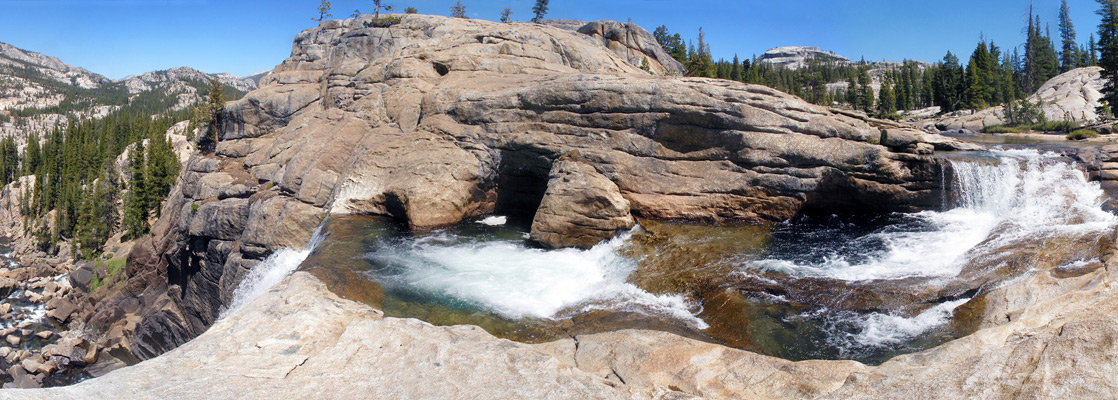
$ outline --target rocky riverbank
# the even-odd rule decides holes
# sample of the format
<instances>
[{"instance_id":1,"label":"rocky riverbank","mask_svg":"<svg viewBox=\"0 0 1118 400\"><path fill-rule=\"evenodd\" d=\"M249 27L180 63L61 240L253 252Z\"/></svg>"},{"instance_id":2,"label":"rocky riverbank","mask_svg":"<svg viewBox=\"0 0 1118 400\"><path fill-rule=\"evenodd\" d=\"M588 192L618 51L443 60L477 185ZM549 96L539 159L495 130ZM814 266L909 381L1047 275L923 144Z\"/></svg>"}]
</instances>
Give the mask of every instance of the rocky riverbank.
<instances>
[{"instance_id":1,"label":"rocky riverbank","mask_svg":"<svg viewBox=\"0 0 1118 400\"><path fill-rule=\"evenodd\" d=\"M167 354L77 385L36 391L8 391L9 398L165 398L169 397L240 398L246 393L228 388L251 388L254 396L316 397L535 398L818 398L822 399L937 398L1012 398L1024 393L1037 398L1109 398L1118 394L1113 381L1118 324L1108 316L1118 312L1117 259L1111 258L1105 265L1067 275L1066 271L1045 271L993 291L986 297L983 330L924 352L897 357L875 368L851 361L789 361L684 338L666 332L630 330L588 335L536 345L501 340L471 326L438 327L412 319L385 318L377 309L337 297L312 275L300 271L250 304L216 323L211 330Z\"/></svg>"}]
</instances>

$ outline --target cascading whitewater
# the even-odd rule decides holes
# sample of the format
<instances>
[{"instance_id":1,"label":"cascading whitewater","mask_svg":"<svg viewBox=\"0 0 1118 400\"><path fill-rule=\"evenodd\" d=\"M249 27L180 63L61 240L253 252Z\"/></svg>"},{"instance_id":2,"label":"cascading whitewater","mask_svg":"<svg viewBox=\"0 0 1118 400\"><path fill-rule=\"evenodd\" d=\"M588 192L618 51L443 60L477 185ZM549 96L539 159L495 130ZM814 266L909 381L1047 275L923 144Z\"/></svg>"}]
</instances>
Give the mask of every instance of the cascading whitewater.
<instances>
[{"instance_id":1,"label":"cascading whitewater","mask_svg":"<svg viewBox=\"0 0 1118 400\"><path fill-rule=\"evenodd\" d=\"M281 249L268 256L265 260L255 266L242 280L234 291L232 300L221 314L219 319L224 317L255 299L295 271L324 238L323 231L324 221L316 230L306 248L301 250L286 248Z\"/></svg>"},{"instance_id":2,"label":"cascading whitewater","mask_svg":"<svg viewBox=\"0 0 1118 400\"><path fill-rule=\"evenodd\" d=\"M364 257L377 266L372 273L379 282L388 287L421 292L431 296L449 297L511 319L528 318L560 318L576 313L602 309L637 312L682 321L701 330L707 325L693 314L695 307L681 295L653 295L626 281L628 277L637 267L635 260L619 256L618 251L631 236L629 232L585 250L579 249L545 250L526 246L523 239L502 239L470 237L444 232L413 238L405 238L382 243ZM499 226L492 218L479 221L480 225Z\"/></svg>"},{"instance_id":3,"label":"cascading whitewater","mask_svg":"<svg viewBox=\"0 0 1118 400\"><path fill-rule=\"evenodd\" d=\"M951 160L955 176L951 189L956 207L944 212L928 211L905 215L904 227L888 227L853 240L840 249L806 259L767 258L746 263L746 269L759 269L799 276L813 276L852 281L914 277L949 277L957 275L966 263L988 249L993 249L1012 241L1061 233L1088 234L1102 232L1113 227L1118 218L1102 209L1103 192L1097 183L1089 182L1083 172L1057 155L1029 150L991 150L991 160ZM855 262L849 254L861 255Z\"/></svg>"},{"instance_id":4,"label":"cascading whitewater","mask_svg":"<svg viewBox=\"0 0 1118 400\"><path fill-rule=\"evenodd\" d=\"M1025 248L1031 242L1061 238L1071 242L1095 237L1114 228L1118 218L1102 209L1103 191L1097 183L1089 182L1085 173L1059 155L1031 150L993 150L984 158L950 160L955 178L951 185L953 208L942 212L931 211L894 216L900 220L888 226L834 245L822 252L803 251L794 248L759 260L745 262L739 273L750 274L760 271L775 272L801 277L825 278L851 282L907 278L950 279L959 275L966 267L984 263L1000 266L1007 250ZM966 298L942 303L914 316L878 312L862 313L822 309L801 317L832 325L838 333L831 339L838 348L876 347L893 345L916 337L947 322Z\"/></svg>"}]
</instances>

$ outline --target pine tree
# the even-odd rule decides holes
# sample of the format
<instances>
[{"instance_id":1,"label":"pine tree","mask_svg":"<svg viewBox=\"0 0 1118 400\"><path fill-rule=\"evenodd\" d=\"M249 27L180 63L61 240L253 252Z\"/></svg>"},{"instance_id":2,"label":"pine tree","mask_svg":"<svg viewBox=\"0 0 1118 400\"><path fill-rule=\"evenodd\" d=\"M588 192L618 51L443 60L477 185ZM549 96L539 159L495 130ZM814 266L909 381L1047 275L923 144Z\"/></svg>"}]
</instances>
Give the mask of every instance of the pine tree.
<instances>
[{"instance_id":1,"label":"pine tree","mask_svg":"<svg viewBox=\"0 0 1118 400\"><path fill-rule=\"evenodd\" d=\"M451 9L451 17L456 18L469 19L466 13L466 8L461 1L457 1L455 5Z\"/></svg>"},{"instance_id":2,"label":"pine tree","mask_svg":"<svg viewBox=\"0 0 1118 400\"><path fill-rule=\"evenodd\" d=\"M1097 13L1101 18L1098 34L1099 61L1098 65L1102 67L1102 77L1105 82L1102 94L1111 115L1118 115L1118 0L1097 0L1100 6Z\"/></svg>"},{"instance_id":3,"label":"pine tree","mask_svg":"<svg viewBox=\"0 0 1118 400\"><path fill-rule=\"evenodd\" d=\"M500 18L500 22L505 23L511 22L510 21L510 17L513 12L510 8L504 8L501 13Z\"/></svg>"},{"instance_id":4,"label":"pine tree","mask_svg":"<svg viewBox=\"0 0 1118 400\"><path fill-rule=\"evenodd\" d=\"M318 10L320 14L318 18L312 18L311 17L312 21L321 22L327 18L332 17L332 14L330 13L331 7L331 2L326 0L321 0L320 6L319 6Z\"/></svg>"},{"instance_id":5,"label":"pine tree","mask_svg":"<svg viewBox=\"0 0 1118 400\"><path fill-rule=\"evenodd\" d=\"M893 114L896 110L896 98L892 83L887 81L888 82L883 82L879 93L878 110L880 114Z\"/></svg>"},{"instance_id":6,"label":"pine tree","mask_svg":"<svg viewBox=\"0 0 1118 400\"><path fill-rule=\"evenodd\" d=\"M712 77L714 72L712 71L713 63L709 45L705 41L705 34L701 26L699 29L698 42L698 46L690 46L688 53L688 60L685 64L688 70L687 75L691 76L706 77Z\"/></svg>"},{"instance_id":7,"label":"pine tree","mask_svg":"<svg viewBox=\"0 0 1118 400\"><path fill-rule=\"evenodd\" d=\"M215 151L220 132L224 127L222 114L224 110L225 97L224 96L224 86L216 77L211 77L206 101L195 106L193 112L193 119L197 125L203 128L204 132L198 139L198 145L200 150L205 151Z\"/></svg>"},{"instance_id":8,"label":"pine tree","mask_svg":"<svg viewBox=\"0 0 1118 400\"><path fill-rule=\"evenodd\" d=\"M1094 34L1090 34L1089 41L1087 47L1088 56L1086 66L1094 66L1098 65L1098 50L1097 48Z\"/></svg>"},{"instance_id":9,"label":"pine tree","mask_svg":"<svg viewBox=\"0 0 1118 400\"><path fill-rule=\"evenodd\" d=\"M382 0L373 0L374 6L374 21L379 19L379 12L382 8L386 11L392 11L393 7L390 5L382 4ZM355 12L356 14L356 9Z\"/></svg>"},{"instance_id":10,"label":"pine tree","mask_svg":"<svg viewBox=\"0 0 1118 400\"><path fill-rule=\"evenodd\" d=\"M864 112L869 113L873 111L875 93L870 85L871 80L867 73L865 68L860 68L858 76L858 107Z\"/></svg>"},{"instance_id":11,"label":"pine tree","mask_svg":"<svg viewBox=\"0 0 1118 400\"><path fill-rule=\"evenodd\" d=\"M1061 37L1060 72L1065 72L1079 66L1079 58L1075 30L1070 18L1069 9L1066 0L1062 0L1058 16L1058 20L1059 32Z\"/></svg>"},{"instance_id":12,"label":"pine tree","mask_svg":"<svg viewBox=\"0 0 1118 400\"><path fill-rule=\"evenodd\" d=\"M741 74L740 61L736 53L732 61L731 69L729 79L736 81L741 81Z\"/></svg>"},{"instance_id":13,"label":"pine tree","mask_svg":"<svg viewBox=\"0 0 1118 400\"><path fill-rule=\"evenodd\" d=\"M131 149L129 158L130 162L129 169L130 178L129 183L129 190L125 199L125 217L124 224L130 238L137 238L147 233L148 206L150 189L147 181L145 164L145 147L141 140Z\"/></svg>"},{"instance_id":14,"label":"pine tree","mask_svg":"<svg viewBox=\"0 0 1118 400\"><path fill-rule=\"evenodd\" d=\"M531 22L538 23L542 20L548 11L548 6L549 0L536 0L535 4L532 9L534 16Z\"/></svg>"}]
</instances>

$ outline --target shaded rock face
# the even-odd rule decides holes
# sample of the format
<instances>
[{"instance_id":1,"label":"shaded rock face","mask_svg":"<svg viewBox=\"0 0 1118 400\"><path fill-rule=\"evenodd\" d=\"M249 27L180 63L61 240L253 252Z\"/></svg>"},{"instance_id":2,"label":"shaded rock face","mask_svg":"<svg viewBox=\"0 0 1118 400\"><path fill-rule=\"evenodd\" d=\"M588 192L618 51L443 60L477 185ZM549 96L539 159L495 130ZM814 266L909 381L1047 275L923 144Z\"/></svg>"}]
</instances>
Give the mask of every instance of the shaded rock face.
<instances>
[{"instance_id":1,"label":"shaded rock face","mask_svg":"<svg viewBox=\"0 0 1118 400\"><path fill-rule=\"evenodd\" d=\"M189 159L148 241L137 244L126 267L130 279L118 300L108 299L97 305L112 311L131 295L143 298L132 351L147 359L198 335L213 322L244 275L270 253L282 247L302 248L327 212L391 215L416 230L444 226L492 212L538 219L537 240L555 246L587 246L632 225L631 216L669 219L775 221L808 211L911 210L939 206L942 163L924 154L932 141L938 149L959 144L943 137L920 134L898 146L880 146L881 131L867 120L838 114L768 88L718 80L653 76L634 66L607 42L616 24L598 23L590 35L537 24L493 22L404 14L400 23L387 28L372 27L371 17L329 22L297 35L291 56L241 100L227 104L216 152ZM560 156L578 151L578 165L555 163Z\"/></svg>"},{"instance_id":2,"label":"shaded rock face","mask_svg":"<svg viewBox=\"0 0 1118 400\"><path fill-rule=\"evenodd\" d=\"M1028 101L1039 104L1048 121L1072 121L1082 123L1099 121L1097 110L1101 105L1102 96L1100 92L1106 80L1101 77L1101 67L1081 67L1061 74L1044 83L1036 92L1028 97ZM974 112L959 112L932 120L928 125L943 131L979 131L988 126L1005 124L1004 107L997 106Z\"/></svg>"}]
</instances>

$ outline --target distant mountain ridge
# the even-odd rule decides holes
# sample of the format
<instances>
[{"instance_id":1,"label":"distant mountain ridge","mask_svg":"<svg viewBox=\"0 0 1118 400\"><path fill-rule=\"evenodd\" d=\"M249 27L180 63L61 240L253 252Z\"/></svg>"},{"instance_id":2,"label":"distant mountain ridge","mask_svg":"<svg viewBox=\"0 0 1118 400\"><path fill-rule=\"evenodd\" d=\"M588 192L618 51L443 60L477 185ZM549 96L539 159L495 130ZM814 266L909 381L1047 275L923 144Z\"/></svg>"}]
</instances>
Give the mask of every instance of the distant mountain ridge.
<instances>
[{"instance_id":1,"label":"distant mountain ridge","mask_svg":"<svg viewBox=\"0 0 1118 400\"><path fill-rule=\"evenodd\" d=\"M240 78L228 73L210 74L188 67L181 67L135 75L118 80L112 80L82 68L66 64L56 57L21 49L0 41L0 110L39 110L52 113L84 112L99 107L119 108L138 101L159 103L156 108L164 108L168 111L182 110L201 98L202 89L209 86L209 77L215 77L225 86L242 94L257 88L257 81L249 78Z\"/></svg>"},{"instance_id":2,"label":"distant mountain ridge","mask_svg":"<svg viewBox=\"0 0 1118 400\"><path fill-rule=\"evenodd\" d=\"M80 119L99 118L118 110L124 109L151 114L164 114L184 111L202 99L210 85L209 78L214 77L224 85L226 98L235 99L256 88L259 76L240 78L228 73L210 74L188 67L181 67L135 75L115 80L63 62L58 58L18 48L10 44L0 42L0 137L12 136L20 143L33 132L38 132L40 136L74 116Z\"/></svg>"}]
</instances>

